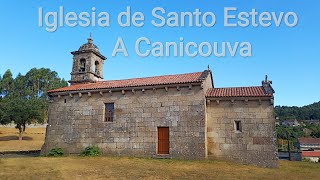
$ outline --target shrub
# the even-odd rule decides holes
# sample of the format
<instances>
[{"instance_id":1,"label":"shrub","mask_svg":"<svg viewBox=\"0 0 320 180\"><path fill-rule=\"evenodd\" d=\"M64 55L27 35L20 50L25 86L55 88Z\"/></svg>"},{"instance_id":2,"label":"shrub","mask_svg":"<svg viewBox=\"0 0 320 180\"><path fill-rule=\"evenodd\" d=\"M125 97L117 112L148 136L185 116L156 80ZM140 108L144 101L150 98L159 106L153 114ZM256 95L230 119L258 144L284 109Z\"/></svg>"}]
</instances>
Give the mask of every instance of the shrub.
<instances>
[{"instance_id":1,"label":"shrub","mask_svg":"<svg viewBox=\"0 0 320 180\"><path fill-rule=\"evenodd\" d=\"M302 161L305 162L312 162L310 158L304 158L306 157L302 158Z\"/></svg>"},{"instance_id":2,"label":"shrub","mask_svg":"<svg viewBox=\"0 0 320 180\"><path fill-rule=\"evenodd\" d=\"M81 153L82 156L100 156L102 154L102 150L97 146L89 146L85 148Z\"/></svg>"},{"instance_id":3,"label":"shrub","mask_svg":"<svg viewBox=\"0 0 320 180\"><path fill-rule=\"evenodd\" d=\"M62 148L54 148L50 150L47 156L57 157L65 155L64 154L64 152Z\"/></svg>"}]
</instances>

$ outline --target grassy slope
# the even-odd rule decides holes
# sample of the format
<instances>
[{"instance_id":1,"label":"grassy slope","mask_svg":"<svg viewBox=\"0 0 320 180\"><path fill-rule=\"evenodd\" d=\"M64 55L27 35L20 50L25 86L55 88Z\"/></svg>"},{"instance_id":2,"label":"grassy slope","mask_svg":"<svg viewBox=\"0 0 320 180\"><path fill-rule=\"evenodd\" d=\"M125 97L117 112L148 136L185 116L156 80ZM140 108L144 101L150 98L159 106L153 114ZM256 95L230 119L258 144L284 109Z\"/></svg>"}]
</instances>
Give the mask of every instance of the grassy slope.
<instances>
[{"instance_id":1,"label":"grassy slope","mask_svg":"<svg viewBox=\"0 0 320 180\"><path fill-rule=\"evenodd\" d=\"M196 161L164 160L118 157L98 157L94 158L76 157L50 158L40 157L38 158L23 158L0 159L0 175L1 179L104 179L108 178L115 179L177 179L211 179L215 178L222 179L297 179L320 179L320 164L300 162L296 162L280 161L280 169L275 169L261 168L220 161Z\"/></svg>"}]
</instances>

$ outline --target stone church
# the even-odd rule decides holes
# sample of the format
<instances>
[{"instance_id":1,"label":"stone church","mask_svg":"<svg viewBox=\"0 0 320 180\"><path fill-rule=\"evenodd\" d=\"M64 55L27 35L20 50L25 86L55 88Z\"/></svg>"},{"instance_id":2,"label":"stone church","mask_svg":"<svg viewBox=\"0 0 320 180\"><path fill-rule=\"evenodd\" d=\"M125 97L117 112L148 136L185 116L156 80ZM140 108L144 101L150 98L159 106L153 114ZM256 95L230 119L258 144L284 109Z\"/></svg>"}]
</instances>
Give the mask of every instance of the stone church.
<instances>
[{"instance_id":1,"label":"stone church","mask_svg":"<svg viewBox=\"0 0 320 180\"><path fill-rule=\"evenodd\" d=\"M49 118L46 133L45 143L42 148L42 153L45 154L53 148L58 147L62 148L66 154L78 154L86 147L90 145L96 145L100 147L105 155L129 156L163 158L196 159L222 159L268 167L277 167L277 159L274 110L273 104L274 100L271 82L266 78L260 86L244 87L218 88L214 86L212 73L210 69L201 72L119 80L103 80L103 65L106 57L101 54L90 36L87 43L81 46L78 51L70 52L73 56L73 66L71 74L70 86L49 91Z\"/></svg>"}]
</instances>

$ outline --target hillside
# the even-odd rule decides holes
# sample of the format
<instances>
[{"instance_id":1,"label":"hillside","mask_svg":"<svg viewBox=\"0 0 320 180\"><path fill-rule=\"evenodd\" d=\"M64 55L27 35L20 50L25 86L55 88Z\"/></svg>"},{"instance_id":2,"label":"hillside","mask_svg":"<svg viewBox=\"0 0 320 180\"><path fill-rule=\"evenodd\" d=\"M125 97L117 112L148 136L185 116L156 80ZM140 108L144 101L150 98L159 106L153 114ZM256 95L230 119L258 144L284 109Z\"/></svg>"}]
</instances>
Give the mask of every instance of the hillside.
<instances>
[{"instance_id":1,"label":"hillside","mask_svg":"<svg viewBox=\"0 0 320 180\"><path fill-rule=\"evenodd\" d=\"M283 120L293 119L302 120L319 120L320 118L320 101L315 103L301 107L291 106L276 106L275 109L276 116L282 121Z\"/></svg>"}]
</instances>

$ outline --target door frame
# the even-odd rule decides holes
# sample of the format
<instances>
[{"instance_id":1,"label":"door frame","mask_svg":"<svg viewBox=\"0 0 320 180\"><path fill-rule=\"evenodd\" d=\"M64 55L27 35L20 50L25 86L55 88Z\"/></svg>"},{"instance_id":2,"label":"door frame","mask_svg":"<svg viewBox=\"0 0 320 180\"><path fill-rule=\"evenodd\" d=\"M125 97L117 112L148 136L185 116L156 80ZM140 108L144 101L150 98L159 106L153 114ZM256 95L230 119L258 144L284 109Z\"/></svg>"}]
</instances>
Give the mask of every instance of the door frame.
<instances>
[{"instance_id":1,"label":"door frame","mask_svg":"<svg viewBox=\"0 0 320 180\"><path fill-rule=\"evenodd\" d=\"M166 126L164 127L160 127L162 126L158 127L157 128L157 137L158 135L157 140L157 154L162 155L166 155L170 154L170 128ZM167 129L167 134L168 132L167 137L168 137L167 140L167 145L166 152L164 153L159 151L160 149L159 150L160 146L159 148L160 142L160 137L159 135L161 130L159 129Z\"/></svg>"}]
</instances>

